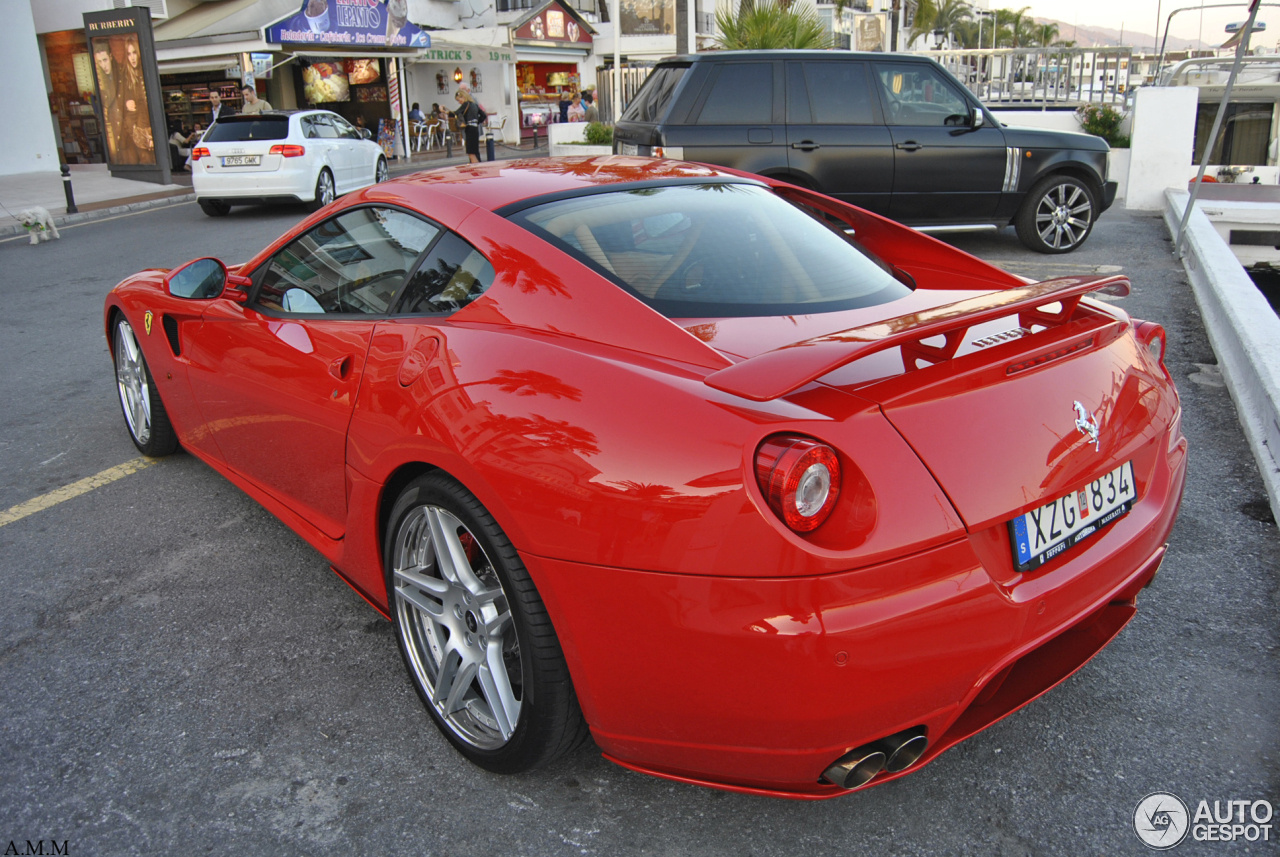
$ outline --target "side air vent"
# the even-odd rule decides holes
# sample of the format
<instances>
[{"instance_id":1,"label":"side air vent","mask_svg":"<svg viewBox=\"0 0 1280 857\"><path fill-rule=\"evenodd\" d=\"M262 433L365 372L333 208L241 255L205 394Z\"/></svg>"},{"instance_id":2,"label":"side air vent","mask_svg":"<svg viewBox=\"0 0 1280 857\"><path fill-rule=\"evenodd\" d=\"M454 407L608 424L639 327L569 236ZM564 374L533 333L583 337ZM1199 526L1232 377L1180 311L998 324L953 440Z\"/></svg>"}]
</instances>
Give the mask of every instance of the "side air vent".
<instances>
[{"instance_id":1,"label":"side air vent","mask_svg":"<svg viewBox=\"0 0 1280 857\"><path fill-rule=\"evenodd\" d=\"M172 351L175 356L180 356L181 350L177 320L166 314L162 316L162 325L167 339Z\"/></svg>"}]
</instances>

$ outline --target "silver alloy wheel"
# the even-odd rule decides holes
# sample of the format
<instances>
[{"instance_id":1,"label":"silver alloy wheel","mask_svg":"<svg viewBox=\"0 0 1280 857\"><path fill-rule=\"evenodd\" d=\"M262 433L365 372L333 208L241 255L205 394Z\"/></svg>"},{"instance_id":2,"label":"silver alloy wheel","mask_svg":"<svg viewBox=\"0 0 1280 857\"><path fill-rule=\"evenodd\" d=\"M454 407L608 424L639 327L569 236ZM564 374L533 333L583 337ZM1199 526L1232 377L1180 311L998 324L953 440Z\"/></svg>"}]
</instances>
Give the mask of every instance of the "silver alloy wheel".
<instances>
[{"instance_id":1,"label":"silver alloy wheel","mask_svg":"<svg viewBox=\"0 0 1280 857\"><path fill-rule=\"evenodd\" d=\"M1080 243L1086 235L1092 220L1092 204L1086 192L1075 184L1064 182L1049 188L1037 205L1035 219L1035 228L1044 244L1054 249L1067 249Z\"/></svg>"},{"instance_id":2,"label":"silver alloy wheel","mask_svg":"<svg viewBox=\"0 0 1280 857\"><path fill-rule=\"evenodd\" d=\"M115 335L115 363L118 388L126 421L133 436L139 446L146 446L151 434L151 411L148 378L139 346L130 324L122 319L117 323Z\"/></svg>"},{"instance_id":3,"label":"silver alloy wheel","mask_svg":"<svg viewBox=\"0 0 1280 857\"><path fill-rule=\"evenodd\" d=\"M524 690L519 644L507 596L493 566L470 530L446 509L428 505L415 508L403 518L393 544L393 579L396 613L413 672L439 717L459 739L483 751L499 749L511 739L519 720Z\"/></svg>"},{"instance_id":4,"label":"silver alloy wheel","mask_svg":"<svg viewBox=\"0 0 1280 857\"><path fill-rule=\"evenodd\" d=\"M322 201L322 205L327 205L333 202L335 195L334 181L330 173L326 170L322 170L318 180L318 195Z\"/></svg>"},{"instance_id":5,"label":"silver alloy wheel","mask_svg":"<svg viewBox=\"0 0 1280 857\"><path fill-rule=\"evenodd\" d=\"M387 181L388 177L388 167L386 161L380 158L377 164L375 176L375 183L381 183Z\"/></svg>"}]
</instances>

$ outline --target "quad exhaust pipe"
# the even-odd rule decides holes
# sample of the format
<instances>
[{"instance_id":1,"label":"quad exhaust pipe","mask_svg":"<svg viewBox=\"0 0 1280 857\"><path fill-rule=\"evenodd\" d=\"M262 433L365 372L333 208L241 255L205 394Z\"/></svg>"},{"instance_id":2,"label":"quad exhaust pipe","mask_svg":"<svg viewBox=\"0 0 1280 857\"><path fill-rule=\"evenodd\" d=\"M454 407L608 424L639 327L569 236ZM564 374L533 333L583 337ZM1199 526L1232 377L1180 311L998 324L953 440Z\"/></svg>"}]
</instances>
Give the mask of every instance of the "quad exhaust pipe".
<instances>
[{"instance_id":1,"label":"quad exhaust pipe","mask_svg":"<svg viewBox=\"0 0 1280 857\"><path fill-rule=\"evenodd\" d=\"M824 772L823 779L844 789L856 789L866 784L883 770L893 773L903 771L918 761L928 747L928 740L923 727L914 727L855 749L832 763Z\"/></svg>"}]
</instances>

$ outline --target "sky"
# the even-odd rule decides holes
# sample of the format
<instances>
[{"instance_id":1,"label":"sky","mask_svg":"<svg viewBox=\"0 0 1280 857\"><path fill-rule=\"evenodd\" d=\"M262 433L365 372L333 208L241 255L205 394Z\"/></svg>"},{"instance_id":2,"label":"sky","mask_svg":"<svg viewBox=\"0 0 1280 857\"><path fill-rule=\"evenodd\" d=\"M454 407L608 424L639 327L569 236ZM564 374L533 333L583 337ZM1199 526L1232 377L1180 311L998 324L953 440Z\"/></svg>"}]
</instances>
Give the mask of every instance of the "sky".
<instances>
[{"instance_id":1,"label":"sky","mask_svg":"<svg viewBox=\"0 0 1280 857\"><path fill-rule=\"evenodd\" d=\"M991 8L1019 8L1023 5L1030 5L1032 17L1051 18L1071 24L1077 21L1081 25L1101 26L1119 30L1123 24L1126 33L1133 32L1151 34L1156 30L1157 0L1011 0L990 0ZM1170 32L1171 36L1202 39L1211 44L1220 44L1228 38L1223 29L1227 23L1247 20L1247 6L1243 3L1234 8L1182 12L1174 17ZM1264 6L1259 11L1259 20L1271 24L1273 29L1254 35L1253 43L1273 47L1280 36L1280 6ZM1179 8L1227 2L1230 0L1164 0L1160 5L1160 31L1170 11ZM1070 27L1063 29L1062 38L1070 38Z\"/></svg>"}]
</instances>

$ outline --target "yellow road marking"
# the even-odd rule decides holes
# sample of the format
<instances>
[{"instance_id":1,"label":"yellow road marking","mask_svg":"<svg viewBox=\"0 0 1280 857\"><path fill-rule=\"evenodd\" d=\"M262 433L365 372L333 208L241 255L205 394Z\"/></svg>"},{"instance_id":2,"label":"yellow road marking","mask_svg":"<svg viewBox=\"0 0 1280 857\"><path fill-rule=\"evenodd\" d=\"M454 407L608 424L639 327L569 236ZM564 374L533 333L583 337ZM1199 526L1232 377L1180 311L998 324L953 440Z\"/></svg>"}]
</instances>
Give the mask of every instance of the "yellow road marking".
<instances>
[{"instance_id":1,"label":"yellow road marking","mask_svg":"<svg viewBox=\"0 0 1280 857\"><path fill-rule=\"evenodd\" d=\"M138 458L105 470L12 507L0 513L0 527L4 526L84 494L134 473L155 463L158 459Z\"/></svg>"}]
</instances>

